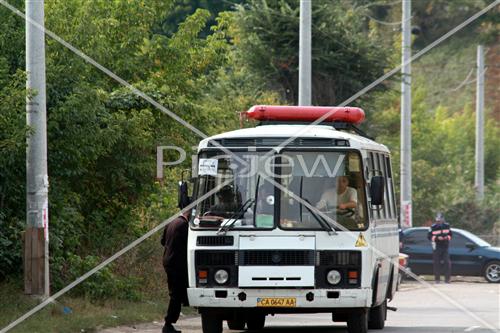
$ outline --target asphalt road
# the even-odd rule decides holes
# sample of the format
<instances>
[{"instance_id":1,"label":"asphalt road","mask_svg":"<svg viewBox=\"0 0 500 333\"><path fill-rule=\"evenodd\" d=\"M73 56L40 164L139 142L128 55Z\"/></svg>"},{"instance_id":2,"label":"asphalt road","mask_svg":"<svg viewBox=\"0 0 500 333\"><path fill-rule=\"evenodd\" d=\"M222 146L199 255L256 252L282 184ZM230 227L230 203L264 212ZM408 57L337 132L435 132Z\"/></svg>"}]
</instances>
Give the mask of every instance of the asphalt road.
<instances>
[{"instance_id":1,"label":"asphalt road","mask_svg":"<svg viewBox=\"0 0 500 333\"><path fill-rule=\"evenodd\" d=\"M466 332L483 333L500 332L500 285L484 283L459 283L434 285L437 290L453 298L456 303L452 304L435 291L417 283L405 283L394 299L389 305L397 308L396 312L389 311L385 329L378 332L405 333L451 333ZM274 317L270 316L266 317L266 328L261 332L270 333L347 333L346 326L342 323L333 323L329 314L297 314L295 315L278 315ZM162 323L156 322L150 324L131 327L122 327L104 330L100 333L160 333ZM201 322L198 316L182 317L176 326L184 333L201 333ZM225 326L224 332L231 333L239 331L231 331Z\"/></svg>"}]
</instances>

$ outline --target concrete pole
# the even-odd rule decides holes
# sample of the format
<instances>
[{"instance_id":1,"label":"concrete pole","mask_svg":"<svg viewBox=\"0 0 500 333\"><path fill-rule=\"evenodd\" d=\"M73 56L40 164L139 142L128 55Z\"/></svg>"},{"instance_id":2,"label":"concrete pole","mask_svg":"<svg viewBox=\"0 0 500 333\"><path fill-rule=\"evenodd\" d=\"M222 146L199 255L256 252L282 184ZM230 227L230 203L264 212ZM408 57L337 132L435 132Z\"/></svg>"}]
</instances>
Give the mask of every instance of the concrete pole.
<instances>
[{"instance_id":1,"label":"concrete pole","mask_svg":"<svg viewBox=\"0 0 500 333\"><path fill-rule=\"evenodd\" d=\"M311 4L312 0L300 0L300 23L299 46L299 90L298 103L300 106L311 105Z\"/></svg>"},{"instance_id":2,"label":"concrete pole","mask_svg":"<svg viewBox=\"0 0 500 333\"><path fill-rule=\"evenodd\" d=\"M401 182L400 186L401 196L401 222L403 227L412 227L412 179L411 136L411 65L409 61L411 56L411 0L402 0L402 68L401 72L402 76L401 91L401 148L401 167L400 172Z\"/></svg>"},{"instance_id":3,"label":"concrete pole","mask_svg":"<svg viewBox=\"0 0 500 333\"><path fill-rule=\"evenodd\" d=\"M33 132L27 139L27 155L26 159L27 177L27 232L25 238L25 280L32 285L24 290L29 294L49 296L48 229L48 187L47 154L46 114L45 41L44 32L26 20L26 56L27 88L30 95L27 99L26 110L27 124ZM44 0L26 0L26 16L44 27Z\"/></svg>"},{"instance_id":4,"label":"concrete pole","mask_svg":"<svg viewBox=\"0 0 500 333\"><path fill-rule=\"evenodd\" d=\"M476 95L476 130L475 153L475 181L476 197L480 202L484 197L484 72L485 74L484 65L484 49L482 45L478 45L477 50L477 72Z\"/></svg>"}]
</instances>

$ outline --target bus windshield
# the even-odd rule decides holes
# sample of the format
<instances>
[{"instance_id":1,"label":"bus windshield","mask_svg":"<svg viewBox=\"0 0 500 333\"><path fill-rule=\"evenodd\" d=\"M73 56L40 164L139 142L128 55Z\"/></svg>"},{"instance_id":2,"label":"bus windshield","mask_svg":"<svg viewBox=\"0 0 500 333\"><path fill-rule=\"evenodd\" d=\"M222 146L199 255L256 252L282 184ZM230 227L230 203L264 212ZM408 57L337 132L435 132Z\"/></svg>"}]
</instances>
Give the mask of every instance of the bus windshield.
<instances>
[{"instance_id":1,"label":"bus windshield","mask_svg":"<svg viewBox=\"0 0 500 333\"><path fill-rule=\"evenodd\" d=\"M363 230L367 228L364 186L360 156L357 152L284 152L282 156L281 165L282 169L280 195L280 226L284 229L320 229L319 215L326 216L326 221L338 230ZM318 210L323 214L318 214Z\"/></svg>"},{"instance_id":2,"label":"bus windshield","mask_svg":"<svg viewBox=\"0 0 500 333\"><path fill-rule=\"evenodd\" d=\"M338 230L363 230L367 227L364 184L360 157L359 153L326 151L318 152L305 152L291 151L280 154L270 153L266 151L240 152L234 151L229 155L216 150L202 152L199 157L197 182L195 186L197 197L205 197L195 208L193 221L194 227L217 227L229 224L235 228L280 228L286 230L327 230L331 226Z\"/></svg>"},{"instance_id":3,"label":"bus windshield","mask_svg":"<svg viewBox=\"0 0 500 333\"><path fill-rule=\"evenodd\" d=\"M202 227L215 227L231 220L235 227L244 228L274 228L274 187L268 179L273 172L269 164L266 171L265 160L274 155L266 155L267 151L251 152L246 151L242 152L235 151L230 155L214 151L200 153L197 187L198 197L207 196L197 206L194 221L194 225Z\"/></svg>"}]
</instances>

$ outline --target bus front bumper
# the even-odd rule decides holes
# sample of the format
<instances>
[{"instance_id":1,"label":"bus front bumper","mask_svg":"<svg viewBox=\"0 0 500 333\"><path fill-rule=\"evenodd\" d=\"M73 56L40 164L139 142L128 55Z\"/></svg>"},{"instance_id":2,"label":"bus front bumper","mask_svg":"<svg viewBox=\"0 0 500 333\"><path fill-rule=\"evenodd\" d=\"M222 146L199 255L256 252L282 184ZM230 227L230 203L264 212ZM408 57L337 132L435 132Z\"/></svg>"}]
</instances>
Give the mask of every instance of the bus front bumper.
<instances>
[{"instance_id":1,"label":"bus front bumper","mask_svg":"<svg viewBox=\"0 0 500 333\"><path fill-rule=\"evenodd\" d=\"M368 288L350 289L334 289L330 290L322 289L260 289L220 288L188 288L189 305L196 307L251 308L258 307L258 301L267 298L290 298L295 299L295 308L355 308L370 307L372 302L372 289Z\"/></svg>"}]
</instances>

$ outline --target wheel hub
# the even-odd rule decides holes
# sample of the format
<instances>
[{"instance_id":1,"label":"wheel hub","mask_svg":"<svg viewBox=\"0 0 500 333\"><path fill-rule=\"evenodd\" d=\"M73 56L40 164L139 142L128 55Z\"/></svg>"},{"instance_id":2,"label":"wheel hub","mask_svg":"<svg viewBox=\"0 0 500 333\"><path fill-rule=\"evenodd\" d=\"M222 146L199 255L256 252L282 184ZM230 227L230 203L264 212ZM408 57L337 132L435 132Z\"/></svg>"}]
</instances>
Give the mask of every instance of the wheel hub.
<instances>
[{"instance_id":1,"label":"wheel hub","mask_svg":"<svg viewBox=\"0 0 500 333\"><path fill-rule=\"evenodd\" d=\"M496 281L500 279L500 266L498 265L492 265L488 267L488 269L487 273L491 280Z\"/></svg>"}]
</instances>

